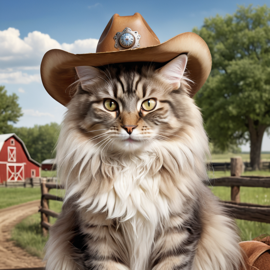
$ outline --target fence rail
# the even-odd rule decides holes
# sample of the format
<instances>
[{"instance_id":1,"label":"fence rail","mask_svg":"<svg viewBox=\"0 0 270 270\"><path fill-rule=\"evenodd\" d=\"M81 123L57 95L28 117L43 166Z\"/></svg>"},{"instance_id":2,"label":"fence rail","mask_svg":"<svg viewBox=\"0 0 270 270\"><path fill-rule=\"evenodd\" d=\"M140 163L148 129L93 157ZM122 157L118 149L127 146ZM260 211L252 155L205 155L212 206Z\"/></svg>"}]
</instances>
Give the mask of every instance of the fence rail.
<instances>
[{"instance_id":1,"label":"fence rail","mask_svg":"<svg viewBox=\"0 0 270 270\"><path fill-rule=\"evenodd\" d=\"M207 163L209 170L220 171L229 171L231 168L231 163L229 162L210 162L212 163ZM260 169L263 170L269 170L270 168L270 162L268 161L262 161L260 164ZM243 162L244 166L244 170L247 171L251 171L252 169L251 164L248 162Z\"/></svg>"},{"instance_id":2,"label":"fence rail","mask_svg":"<svg viewBox=\"0 0 270 270\"><path fill-rule=\"evenodd\" d=\"M230 166L231 170L231 176L212 179L204 182L207 186L220 186L231 187L231 201L221 201L227 213L233 218L251 221L270 223L270 205L262 205L246 203L240 203L240 187L257 187L270 188L270 177L251 176L247 176L241 177L243 163L241 158L232 158ZM48 184L44 180L41 184L41 209L39 210L41 213L41 224L44 236L45 234L46 236L51 225L49 221L50 217L58 218L59 214L49 209L49 200L63 201L63 198L55 195L49 194L50 189L64 189L64 187L60 185L49 183Z\"/></svg>"},{"instance_id":3,"label":"fence rail","mask_svg":"<svg viewBox=\"0 0 270 270\"><path fill-rule=\"evenodd\" d=\"M41 222L42 232L45 237L47 235L51 225L50 222L50 217L58 218L59 214L49 209L49 200L62 201L63 201L63 198L49 193L50 189L63 189L65 188L61 185L54 184L50 183L46 183L48 182L44 180L41 183L41 209L40 207L39 211L41 214Z\"/></svg>"},{"instance_id":4,"label":"fence rail","mask_svg":"<svg viewBox=\"0 0 270 270\"><path fill-rule=\"evenodd\" d=\"M57 181L57 178L53 177L33 177L29 178L24 179L26 180L12 181L6 181L1 184L0 185L2 187L25 187L25 188L30 186L30 187L34 188L35 187L40 187L41 182L45 179L47 183L48 182L52 182L52 183Z\"/></svg>"},{"instance_id":5,"label":"fence rail","mask_svg":"<svg viewBox=\"0 0 270 270\"><path fill-rule=\"evenodd\" d=\"M237 219L240 219L250 221L262 222L266 223L270 223L270 206L252 204L244 203L237 203L229 201L222 201L222 203L229 214L233 217Z\"/></svg>"},{"instance_id":6,"label":"fence rail","mask_svg":"<svg viewBox=\"0 0 270 270\"><path fill-rule=\"evenodd\" d=\"M235 186L254 187L259 187L270 188L270 177L264 177L254 176L248 177L250 176L240 177L232 176L230 177L223 177L219 178L209 179L209 181L205 181L205 185L206 184L210 186Z\"/></svg>"}]
</instances>

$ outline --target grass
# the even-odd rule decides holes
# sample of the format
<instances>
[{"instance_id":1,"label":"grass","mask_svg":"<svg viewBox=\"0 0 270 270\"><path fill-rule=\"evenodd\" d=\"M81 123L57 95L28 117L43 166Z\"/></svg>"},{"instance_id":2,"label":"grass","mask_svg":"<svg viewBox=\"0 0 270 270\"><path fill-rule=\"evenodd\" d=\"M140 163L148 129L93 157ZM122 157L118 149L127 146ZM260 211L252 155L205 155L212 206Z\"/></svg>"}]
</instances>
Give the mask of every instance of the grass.
<instances>
[{"instance_id":1,"label":"grass","mask_svg":"<svg viewBox=\"0 0 270 270\"><path fill-rule=\"evenodd\" d=\"M237 225L239 229L240 234L242 241L252 240L262 234L270 234L270 224L264 223L247 221L243 220L236 220ZM264 205L270 205L270 188L258 188L240 187L240 196L241 202L243 202ZM230 201L230 187L210 187L214 195L218 197L222 200Z\"/></svg>"},{"instance_id":2,"label":"grass","mask_svg":"<svg viewBox=\"0 0 270 270\"><path fill-rule=\"evenodd\" d=\"M49 171L41 170L41 177L57 177L57 171L56 170L52 171Z\"/></svg>"},{"instance_id":3,"label":"grass","mask_svg":"<svg viewBox=\"0 0 270 270\"><path fill-rule=\"evenodd\" d=\"M37 213L26 218L14 227L12 231L11 238L15 243L18 246L26 250L30 254L38 257L43 259L44 255L44 247L49 237L43 237L41 232L42 230L40 225L41 217L41 213ZM50 209L54 211L59 213L61 211L62 203L63 202L55 201L50 200L49 205L50 203ZM64 196L63 190L53 190L49 193L59 196ZM50 217L50 223L54 225L56 218Z\"/></svg>"},{"instance_id":4,"label":"grass","mask_svg":"<svg viewBox=\"0 0 270 270\"><path fill-rule=\"evenodd\" d=\"M248 162L250 161L250 154L248 153L243 153L235 154L231 153L228 153L224 154L212 154L210 159L209 160L209 161L214 162L230 162L230 158L238 156L241 156L243 161ZM261 161L270 161L270 153L262 153L261 156Z\"/></svg>"},{"instance_id":5,"label":"grass","mask_svg":"<svg viewBox=\"0 0 270 270\"><path fill-rule=\"evenodd\" d=\"M15 244L20 247L24 249L29 253L42 259L44 255L44 254L43 250L48 237L43 237L41 233L40 220L40 214L38 213L28 217L18 224L16 225L12 231L12 235L11 240L15 241Z\"/></svg>"},{"instance_id":6,"label":"grass","mask_svg":"<svg viewBox=\"0 0 270 270\"><path fill-rule=\"evenodd\" d=\"M0 209L1 209L12 206L35 200L39 200L41 197L40 192L40 188L29 188L17 187L14 187L10 188L0 188Z\"/></svg>"},{"instance_id":7,"label":"grass","mask_svg":"<svg viewBox=\"0 0 270 270\"><path fill-rule=\"evenodd\" d=\"M270 234L270 224L264 223L247 221L243 220L236 220L236 221L242 241L245 241L253 239L258 236L262 234ZM240 187L240 198L241 202L265 205L270 205L270 188L260 188ZM222 200L230 201L230 191L231 193L230 187L210 187L211 191L218 197ZM214 172L208 171L209 178L218 178L226 176L230 176L230 171L223 172L223 171ZM270 171L249 171L251 172L246 172L241 175L249 176L253 175L258 176L270 176Z\"/></svg>"},{"instance_id":8,"label":"grass","mask_svg":"<svg viewBox=\"0 0 270 270\"><path fill-rule=\"evenodd\" d=\"M12 231L12 235L11 239L16 242L14 243L21 247L31 254L40 258L43 258L44 254L43 253L44 246L48 238L42 236L41 232L40 219L40 212L33 215L28 217L14 227ZM0 188L0 209L16 205L35 200L40 200L41 198L40 188L31 188L15 187L13 188ZM59 213L61 210L62 202L50 201L50 209L54 210L54 211ZM59 196L64 196L64 190L57 190L55 189L50 191L50 193ZM55 218L51 218L50 223L54 224L56 220Z\"/></svg>"}]
</instances>

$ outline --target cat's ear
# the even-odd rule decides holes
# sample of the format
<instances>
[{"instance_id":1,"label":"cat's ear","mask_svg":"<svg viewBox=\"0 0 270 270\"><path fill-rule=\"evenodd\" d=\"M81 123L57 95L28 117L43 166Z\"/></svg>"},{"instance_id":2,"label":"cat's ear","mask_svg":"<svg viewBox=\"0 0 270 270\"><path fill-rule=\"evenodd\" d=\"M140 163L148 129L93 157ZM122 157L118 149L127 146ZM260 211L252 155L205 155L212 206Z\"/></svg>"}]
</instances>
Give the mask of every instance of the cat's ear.
<instances>
[{"instance_id":1,"label":"cat's ear","mask_svg":"<svg viewBox=\"0 0 270 270\"><path fill-rule=\"evenodd\" d=\"M174 89L178 89L180 86L180 82L183 76L187 63L188 58L186 54L182 54L180 55L169 62L164 66L157 70L158 74L162 75L162 76L168 83L172 85Z\"/></svg>"},{"instance_id":2,"label":"cat's ear","mask_svg":"<svg viewBox=\"0 0 270 270\"><path fill-rule=\"evenodd\" d=\"M88 85L90 85L96 81L101 75L101 71L98 69L91 66L77 66L79 67L75 67L76 71L77 74L81 83L83 89Z\"/></svg>"}]
</instances>

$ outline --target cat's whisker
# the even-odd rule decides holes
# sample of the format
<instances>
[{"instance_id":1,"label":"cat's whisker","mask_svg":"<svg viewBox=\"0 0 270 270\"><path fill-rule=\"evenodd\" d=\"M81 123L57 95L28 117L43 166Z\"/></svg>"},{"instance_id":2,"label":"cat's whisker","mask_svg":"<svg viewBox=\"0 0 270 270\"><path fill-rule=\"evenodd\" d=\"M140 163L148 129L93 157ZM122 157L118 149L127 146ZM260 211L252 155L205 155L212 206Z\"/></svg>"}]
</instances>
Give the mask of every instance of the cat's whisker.
<instances>
[{"instance_id":1,"label":"cat's whisker","mask_svg":"<svg viewBox=\"0 0 270 270\"><path fill-rule=\"evenodd\" d=\"M108 81L104 78L100 76L96 76L106 82L108 85L109 86L113 87L112 83L109 81Z\"/></svg>"},{"instance_id":2,"label":"cat's whisker","mask_svg":"<svg viewBox=\"0 0 270 270\"><path fill-rule=\"evenodd\" d=\"M105 164L110 165L106 163L105 163L103 159L102 153L103 149L107 146L106 145L112 141L112 139L110 139L106 138L108 139L97 148L101 148L104 144L105 142L105 146L101 149L100 153L100 157L104 165ZM111 164L110 166L112 166Z\"/></svg>"},{"instance_id":3,"label":"cat's whisker","mask_svg":"<svg viewBox=\"0 0 270 270\"><path fill-rule=\"evenodd\" d=\"M81 146L97 139L99 139L105 136L106 136L112 132L109 131L107 132L97 135L82 143L75 148L67 155L65 157L60 164L61 167L62 165L68 157L69 157L73 154L76 153L77 150L81 147L83 147ZM91 147L93 147L97 145L103 141L102 139L101 141L96 144ZM76 164L72 167L74 168L74 167Z\"/></svg>"},{"instance_id":4,"label":"cat's whisker","mask_svg":"<svg viewBox=\"0 0 270 270\"><path fill-rule=\"evenodd\" d=\"M87 133L96 132L94 131L99 131L108 130L106 129L99 129L97 130L92 130L87 132Z\"/></svg>"},{"instance_id":5,"label":"cat's whisker","mask_svg":"<svg viewBox=\"0 0 270 270\"><path fill-rule=\"evenodd\" d=\"M103 151L108 144L112 141L112 139L108 139L110 140L106 142L105 146L101 149L100 154L101 152L101 157L103 152Z\"/></svg>"},{"instance_id":6,"label":"cat's whisker","mask_svg":"<svg viewBox=\"0 0 270 270\"><path fill-rule=\"evenodd\" d=\"M95 140L108 135L108 133L104 133L106 134L101 134L97 135L92 138L87 141L89 142Z\"/></svg>"},{"instance_id":7,"label":"cat's whisker","mask_svg":"<svg viewBox=\"0 0 270 270\"><path fill-rule=\"evenodd\" d=\"M78 175L78 181L80 181L80 177L81 173L87 162L82 162L81 167L80 165L80 169ZM101 145L97 147L99 148L99 147L103 145L104 142L107 142L108 138L104 138L104 139L97 143L98 144L93 145L93 147L94 147L101 143ZM71 172L73 168L69 171Z\"/></svg>"},{"instance_id":8,"label":"cat's whisker","mask_svg":"<svg viewBox=\"0 0 270 270\"><path fill-rule=\"evenodd\" d=\"M179 137L181 139L183 139L181 136L173 134L171 134L168 136L172 136ZM166 134L162 133L160 134L164 134L164 135ZM167 135L168 140L169 138Z\"/></svg>"},{"instance_id":9,"label":"cat's whisker","mask_svg":"<svg viewBox=\"0 0 270 270\"><path fill-rule=\"evenodd\" d=\"M60 164L61 166L67 158L73 154L76 153L76 152L81 146L90 142L94 139L92 138L84 142L74 149L67 155L65 157ZM70 173L71 172L73 168L78 164L76 162L73 167L70 169ZM94 145L93 146L93 147L97 145L102 142L102 141L106 139L106 138L102 140L101 141ZM108 134L106 132L102 137ZM69 172L68 177L70 174Z\"/></svg>"},{"instance_id":10,"label":"cat's whisker","mask_svg":"<svg viewBox=\"0 0 270 270\"><path fill-rule=\"evenodd\" d=\"M108 77L109 76L105 73L107 72L104 72L105 75L108 79L110 83L111 86L113 86L112 78L110 77Z\"/></svg>"},{"instance_id":11,"label":"cat's whisker","mask_svg":"<svg viewBox=\"0 0 270 270\"><path fill-rule=\"evenodd\" d=\"M159 134L155 136L157 137L155 138L161 138L163 140L168 140L169 138L165 136L163 136Z\"/></svg>"},{"instance_id":12,"label":"cat's whisker","mask_svg":"<svg viewBox=\"0 0 270 270\"><path fill-rule=\"evenodd\" d=\"M84 141L84 142L80 144L75 148L67 155L65 157L60 164L60 166L63 164L66 159L67 158L71 156L73 154L83 145L88 143L92 140L94 140L92 139L96 137L94 137L86 141ZM107 135L106 133L105 135Z\"/></svg>"},{"instance_id":13,"label":"cat's whisker","mask_svg":"<svg viewBox=\"0 0 270 270\"><path fill-rule=\"evenodd\" d=\"M113 80L109 69L107 67L106 72L107 70L109 77L110 75L110 80L112 81ZM110 66L109 64L108 67Z\"/></svg>"}]
</instances>

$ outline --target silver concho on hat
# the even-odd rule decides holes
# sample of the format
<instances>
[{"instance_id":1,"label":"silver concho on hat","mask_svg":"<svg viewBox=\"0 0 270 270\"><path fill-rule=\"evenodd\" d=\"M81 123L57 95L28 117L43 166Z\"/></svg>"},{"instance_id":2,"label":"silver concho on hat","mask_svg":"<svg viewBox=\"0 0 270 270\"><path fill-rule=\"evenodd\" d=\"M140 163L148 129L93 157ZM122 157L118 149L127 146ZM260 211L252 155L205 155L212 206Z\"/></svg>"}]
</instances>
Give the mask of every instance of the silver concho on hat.
<instances>
[{"instance_id":1,"label":"silver concho on hat","mask_svg":"<svg viewBox=\"0 0 270 270\"><path fill-rule=\"evenodd\" d=\"M115 44L115 48L116 48L120 50L128 49L132 49L139 48L140 46L139 42L141 37L138 33L137 31L133 31L129 28L127 27L121 32L117 32L115 36L114 35Z\"/></svg>"}]
</instances>

